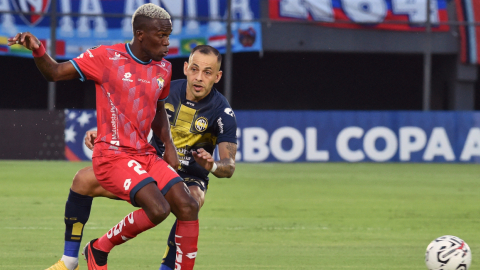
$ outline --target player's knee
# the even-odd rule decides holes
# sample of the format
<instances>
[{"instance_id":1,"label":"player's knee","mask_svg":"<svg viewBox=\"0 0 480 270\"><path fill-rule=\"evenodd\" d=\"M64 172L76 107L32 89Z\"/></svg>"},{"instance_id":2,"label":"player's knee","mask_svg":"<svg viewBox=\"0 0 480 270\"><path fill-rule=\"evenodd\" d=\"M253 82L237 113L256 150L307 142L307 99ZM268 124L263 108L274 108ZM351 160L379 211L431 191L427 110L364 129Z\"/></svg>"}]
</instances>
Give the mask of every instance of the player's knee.
<instances>
[{"instance_id":1,"label":"player's knee","mask_svg":"<svg viewBox=\"0 0 480 270\"><path fill-rule=\"evenodd\" d=\"M93 197L96 195L91 192L94 190L94 187L91 185L96 183L96 179L91 167L87 167L80 170L74 176L71 188L72 190L73 191L79 194ZM93 183L92 180L92 176L93 178Z\"/></svg>"},{"instance_id":2,"label":"player's knee","mask_svg":"<svg viewBox=\"0 0 480 270\"><path fill-rule=\"evenodd\" d=\"M151 209L145 210L147 215L153 224L158 224L160 223L167 218L171 211L170 206L167 204L156 207L154 207Z\"/></svg>"},{"instance_id":3,"label":"player's knee","mask_svg":"<svg viewBox=\"0 0 480 270\"><path fill-rule=\"evenodd\" d=\"M190 197L190 199L183 202L179 205L178 206L179 212L177 218L180 220L194 220L198 219L198 214L200 207L199 208L199 203L194 199Z\"/></svg>"}]
</instances>

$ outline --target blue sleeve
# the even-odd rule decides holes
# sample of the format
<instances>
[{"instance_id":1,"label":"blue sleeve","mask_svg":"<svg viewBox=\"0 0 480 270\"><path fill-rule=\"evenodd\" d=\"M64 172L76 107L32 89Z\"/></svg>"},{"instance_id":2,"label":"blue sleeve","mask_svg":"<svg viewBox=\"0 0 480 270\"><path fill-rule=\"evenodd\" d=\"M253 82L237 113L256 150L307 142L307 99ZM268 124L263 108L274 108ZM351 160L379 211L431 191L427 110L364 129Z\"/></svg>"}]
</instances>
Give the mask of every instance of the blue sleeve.
<instances>
[{"instance_id":1,"label":"blue sleeve","mask_svg":"<svg viewBox=\"0 0 480 270\"><path fill-rule=\"evenodd\" d=\"M216 122L218 133L217 140L217 144L224 142L228 142L237 143L237 137L236 133L237 129L237 125L235 115L233 111L230 107L225 107L220 115L217 119L217 124Z\"/></svg>"},{"instance_id":2,"label":"blue sleeve","mask_svg":"<svg viewBox=\"0 0 480 270\"><path fill-rule=\"evenodd\" d=\"M76 60L71 59L73 60L69 60L73 65L75 69L76 69L80 76L80 79L83 83L86 79L86 77L85 76L81 70L78 65L75 61Z\"/></svg>"}]
</instances>

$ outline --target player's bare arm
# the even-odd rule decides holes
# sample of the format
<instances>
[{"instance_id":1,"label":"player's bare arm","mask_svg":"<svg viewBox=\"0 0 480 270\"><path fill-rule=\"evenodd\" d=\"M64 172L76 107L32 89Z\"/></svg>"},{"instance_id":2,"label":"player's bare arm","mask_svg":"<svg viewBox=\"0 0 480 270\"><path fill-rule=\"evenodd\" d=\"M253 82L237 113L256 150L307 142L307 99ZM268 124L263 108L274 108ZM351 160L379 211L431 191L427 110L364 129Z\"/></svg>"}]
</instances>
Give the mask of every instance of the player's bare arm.
<instances>
[{"instance_id":1,"label":"player's bare arm","mask_svg":"<svg viewBox=\"0 0 480 270\"><path fill-rule=\"evenodd\" d=\"M38 68L47 81L55 81L68 80L78 78L80 78L80 74L76 70L71 62L58 63L48 55L48 52L39 57L34 57L34 60ZM28 32L22 32L24 33L19 33L12 38L8 38L8 46L11 46L15 44L19 44L30 50L35 51L39 50L43 46L39 40L32 34Z\"/></svg>"},{"instance_id":2,"label":"player's bare arm","mask_svg":"<svg viewBox=\"0 0 480 270\"><path fill-rule=\"evenodd\" d=\"M156 114L151 126L152 129L155 135L159 137L165 146L165 150L163 158L166 162L176 170L178 170L180 164L175 145L174 145L170 130L170 126L165 108L165 101L158 101Z\"/></svg>"},{"instance_id":3,"label":"player's bare arm","mask_svg":"<svg viewBox=\"0 0 480 270\"><path fill-rule=\"evenodd\" d=\"M237 145L235 143L227 142L223 142L218 145L220 160L215 162L213 158L210 154L202 148L199 149L195 152L193 152L193 155L197 163L198 163L207 170L211 171L215 163L217 167L213 173L216 177L223 178L231 178L235 170L235 157L237 149Z\"/></svg>"}]
</instances>

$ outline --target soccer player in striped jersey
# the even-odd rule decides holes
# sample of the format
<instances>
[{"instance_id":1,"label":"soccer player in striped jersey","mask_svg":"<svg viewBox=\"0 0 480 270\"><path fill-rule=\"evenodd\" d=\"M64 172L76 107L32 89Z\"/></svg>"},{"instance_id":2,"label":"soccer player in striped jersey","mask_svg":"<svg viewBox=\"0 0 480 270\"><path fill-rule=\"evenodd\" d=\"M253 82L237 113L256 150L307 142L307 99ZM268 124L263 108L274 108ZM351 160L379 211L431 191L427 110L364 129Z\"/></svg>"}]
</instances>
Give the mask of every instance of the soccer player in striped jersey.
<instances>
[{"instance_id":1,"label":"soccer player in striped jersey","mask_svg":"<svg viewBox=\"0 0 480 270\"><path fill-rule=\"evenodd\" d=\"M165 104L171 127L173 141L181 160L179 172L189 189L190 193L202 207L204 203L209 181L208 174L212 173L219 178L230 178L233 174L235 169L236 141L236 131L237 127L235 115L227 101L212 85L221 79L220 67L221 61L221 56L215 48L204 45L195 47L188 61L184 66L184 73L188 79L172 81L169 97L165 100ZM75 175L66 207L69 219L81 222L82 229L85 225L89 216L93 197L107 197L113 199L117 197L103 188L97 181L91 166L81 170ZM175 240L176 222L172 228L167 243L167 248L160 269L167 270L175 268L176 249ZM65 220L66 226L66 243L74 238L79 242L83 234L82 230L74 230L69 220ZM159 137L154 135L150 143L157 149L157 155L162 156L165 152L165 145ZM97 132L89 131L85 139L85 143L90 149L94 149L94 141L97 137ZM220 161L214 161L212 157L213 151L216 147L219 154ZM78 257L78 250L69 254L74 257ZM75 197L75 202L69 202L73 193ZM62 259L66 258L65 254Z\"/></svg>"},{"instance_id":2,"label":"soccer player in striped jersey","mask_svg":"<svg viewBox=\"0 0 480 270\"><path fill-rule=\"evenodd\" d=\"M47 80L54 81L74 79L93 80L96 86L98 136L96 140L92 161L95 177L103 188L117 197L141 208L129 214L99 239L92 240L85 247L84 251L89 270L106 270L108 253L115 247L158 225L172 212L176 215L178 221L176 227L177 245L181 245L183 254L177 256L176 265L183 270L192 270L197 252L198 230L198 202L190 195L181 177L177 174L178 158L171 136L167 114L165 108L165 102L170 90L171 64L162 58L168 54L169 36L172 30L170 15L163 9L153 4L145 4L138 8L132 18L132 22L134 38L130 43L99 47L90 49L75 59L64 63L58 63L45 53L45 48L32 33L20 33L9 40L9 45L20 44L33 51L34 60L38 68ZM154 147L146 140L151 128L165 143L164 160L157 156ZM72 221L75 231L82 230L84 225ZM63 264L59 264L51 269L62 269Z\"/></svg>"}]
</instances>

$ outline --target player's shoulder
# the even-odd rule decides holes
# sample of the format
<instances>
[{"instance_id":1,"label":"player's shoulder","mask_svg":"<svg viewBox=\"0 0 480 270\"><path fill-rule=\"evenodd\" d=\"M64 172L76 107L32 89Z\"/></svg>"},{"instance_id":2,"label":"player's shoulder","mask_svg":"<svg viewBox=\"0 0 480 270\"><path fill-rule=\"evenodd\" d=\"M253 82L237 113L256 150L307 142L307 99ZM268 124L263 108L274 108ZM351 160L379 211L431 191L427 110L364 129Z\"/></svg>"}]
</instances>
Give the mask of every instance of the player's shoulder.
<instances>
[{"instance_id":1,"label":"player's shoulder","mask_svg":"<svg viewBox=\"0 0 480 270\"><path fill-rule=\"evenodd\" d=\"M171 81L170 92L175 91L175 92L179 92L185 87L186 83L186 79L176 79L178 80L173 80Z\"/></svg>"},{"instance_id":2,"label":"player's shoulder","mask_svg":"<svg viewBox=\"0 0 480 270\"><path fill-rule=\"evenodd\" d=\"M86 53L92 57L94 56L92 55L99 55L106 54L111 51L126 52L125 47L125 45L121 43L117 44L111 45L98 45L87 49L86 52Z\"/></svg>"},{"instance_id":3,"label":"player's shoulder","mask_svg":"<svg viewBox=\"0 0 480 270\"><path fill-rule=\"evenodd\" d=\"M127 53L126 43L118 43L117 44L109 45L102 45L98 47L101 48L104 50L110 50Z\"/></svg>"},{"instance_id":4,"label":"player's shoulder","mask_svg":"<svg viewBox=\"0 0 480 270\"><path fill-rule=\"evenodd\" d=\"M212 88L212 95L211 102L215 104L217 108L218 107L223 107L227 106L230 107L229 103L225 96L219 92L219 91L214 88Z\"/></svg>"},{"instance_id":5,"label":"player's shoulder","mask_svg":"<svg viewBox=\"0 0 480 270\"><path fill-rule=\"evenodd\" d=\"M220 114L224 113L232 117L235 117L234 113L228 101L225 96L222 95L219 91L214 88L213 87L212 92L213 95L211 101L214 105L215 110Z\"/></svg>"},{"instance_id":6,"label":"player's shoulder","mask_svg":"<svg viewBox=\"0 0 480 270\"><path fill-rule=\"evenodd\" d=\"M171 73L172 63L165 59L160 60L162 61L152 61L151 64L154 65L160 66L162 68L169 70Z\"/></svg>"}]
</instances>

